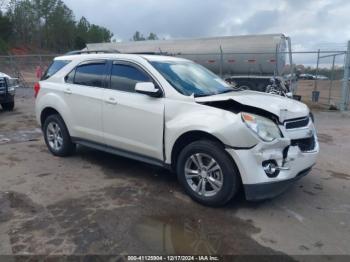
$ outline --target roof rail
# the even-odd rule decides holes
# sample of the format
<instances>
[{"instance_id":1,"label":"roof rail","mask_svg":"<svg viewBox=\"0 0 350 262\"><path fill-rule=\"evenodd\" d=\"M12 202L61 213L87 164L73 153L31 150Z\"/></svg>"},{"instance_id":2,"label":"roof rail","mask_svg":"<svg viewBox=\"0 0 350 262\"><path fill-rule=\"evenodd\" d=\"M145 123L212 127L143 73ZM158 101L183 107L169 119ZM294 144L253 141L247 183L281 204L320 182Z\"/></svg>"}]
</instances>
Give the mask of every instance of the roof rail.
<instances>
[{"instance_id":1,"label":"roof rail","mask_svg":"<svg viewBox=\"0 0 350 262\"><path fill-rule=\"evenodd\" d=\"M103 53L120 53L119 51L115 50L116 51L108 50L78 50L76 51L71 51L65 54L66 55L76 55L85 54L89 54L96 53L94 54Z\"/></svg>"}]
</instances>

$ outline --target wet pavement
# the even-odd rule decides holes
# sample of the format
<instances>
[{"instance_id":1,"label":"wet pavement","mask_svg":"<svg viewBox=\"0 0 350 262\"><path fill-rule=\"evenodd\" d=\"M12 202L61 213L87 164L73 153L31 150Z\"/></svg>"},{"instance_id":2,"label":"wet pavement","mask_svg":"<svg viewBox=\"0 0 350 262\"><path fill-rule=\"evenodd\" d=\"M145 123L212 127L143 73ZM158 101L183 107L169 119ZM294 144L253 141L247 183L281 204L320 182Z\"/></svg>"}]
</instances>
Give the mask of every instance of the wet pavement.
<instances>
[{"instance_id":1,"label":"wet pavement","mask_svg":"<svg viewBox=\"0 0 350 262\"><path fill-rule=\"evenodd\" d=\"M310 175L301 180L283 195L273 200L256 203L245 202L242 193L231 203L223 208L208 208L195 203L185 194L172 173L141 163L83 147L79 147L75 155L68 158L57 158L49 154L34 119L32 95L29 90L19 90L17 105L15 112L0 112L0 254L32 254L39 255L72 254L266 254L282 254L287 262L298 258L293 255L324 254L350 254L350 164L347 160L350 153L350 117L339 113L316 112L322 151L319 162Z\"/></svg>"}]
</instances>

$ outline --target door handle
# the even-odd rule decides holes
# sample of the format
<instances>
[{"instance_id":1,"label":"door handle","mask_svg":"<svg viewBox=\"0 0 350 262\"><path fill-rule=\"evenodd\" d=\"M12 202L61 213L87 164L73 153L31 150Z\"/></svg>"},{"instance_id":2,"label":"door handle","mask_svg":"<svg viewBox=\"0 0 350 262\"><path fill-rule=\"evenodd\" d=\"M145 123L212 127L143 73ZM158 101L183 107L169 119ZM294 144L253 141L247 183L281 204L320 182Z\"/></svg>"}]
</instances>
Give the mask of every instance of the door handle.
<instances>
[{"instance_id":1,"label":"door handle","mask_svg":"<svg viewBox=\"0 0 350 262\"><path fill-rule=\"evenodd\" d=\"M72 90L70 88L66 88L64 91L64 93L68 94L72 94Z\"/></svg>"},{"instance_id":2,"label":"door handle","mask_svg":"<svg viewBox=\"0 0 350 262\"><path fill-rule=\"evenodd\" d=\"M106 101L107 104L112 104L113 105L117 104L117 102L116 98L113 97L109 97Z\"/></svg>"}]
</instances>

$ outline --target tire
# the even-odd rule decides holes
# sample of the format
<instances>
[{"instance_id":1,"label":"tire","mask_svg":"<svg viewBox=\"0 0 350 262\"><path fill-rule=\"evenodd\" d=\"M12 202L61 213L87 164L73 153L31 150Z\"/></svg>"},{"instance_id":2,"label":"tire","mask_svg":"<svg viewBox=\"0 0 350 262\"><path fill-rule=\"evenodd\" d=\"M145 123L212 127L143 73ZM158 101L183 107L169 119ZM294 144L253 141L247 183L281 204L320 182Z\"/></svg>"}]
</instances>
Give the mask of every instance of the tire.
<instances>
[{"instance_id":1,"label":"tire","mask_svg":"<svg viewBox=\"0 0 350 262\"><path fill-rule=\"evenodd\" d=\"M76 147L74 143L72 143L68 130L62 118L58 114L54 114L47 117L45 121L44 120L43 131L46 145L50 151L53 155L61 157L65 157L70 155L74 153Z\"/></svg>"},{"instance_id":2,"label":"tire","mask_svg":"<svg viewBox=\"0 0 350 262\"><path fill-rule=\"evenodd\" d=\"M12 111L14 110L15 102L13 101L14 102L4 103L2 104L3 110L6 111Z\"/></svg>"},{"instance_id":3,"label":"tire","mask_svg":"<svg viewBox=\"0 0 350 262\"><path fill-rule=\"evenodd\" d=\"M238 191L240 183L240 176L237 167L231 158L220 144L207 140L200 140L192 143L185 147L178 156L176 168L179 181L182 185L189 196L196 201L202 204L215 207L224 205L234 197ZM199 172L200 168L194 162L198 162L198 158L201 158L205 170ZM203 186L203 182L205 190L202 192ZM214 172L210 172L210 170L215 170ZM214 160L216 164L211 161ZM200 185L202 179L202 184Z\"/></svg>"}]
</instances>

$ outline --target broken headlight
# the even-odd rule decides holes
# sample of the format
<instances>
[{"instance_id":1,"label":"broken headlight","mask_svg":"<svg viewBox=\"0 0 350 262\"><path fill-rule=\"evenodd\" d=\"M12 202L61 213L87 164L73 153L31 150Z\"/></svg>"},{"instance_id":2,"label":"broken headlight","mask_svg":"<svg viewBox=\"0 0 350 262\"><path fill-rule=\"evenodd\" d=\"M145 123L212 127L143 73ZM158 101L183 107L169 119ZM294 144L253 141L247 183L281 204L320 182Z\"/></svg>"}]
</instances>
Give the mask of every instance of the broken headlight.
<instances>
[{"instance_id":1,"label":"broken headlight","mask_svg":"<svg viewBox=\"0 0 350 262\"><path fill-rule=\"evenodd\" d=\"M257 115L249 113L242 113L242 119L245 124L261 139L266 142L270 142L278 138L281 138L281 132L278 126L271 120L267 118Z\"/></svg>"}]
</instances>

